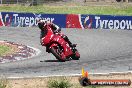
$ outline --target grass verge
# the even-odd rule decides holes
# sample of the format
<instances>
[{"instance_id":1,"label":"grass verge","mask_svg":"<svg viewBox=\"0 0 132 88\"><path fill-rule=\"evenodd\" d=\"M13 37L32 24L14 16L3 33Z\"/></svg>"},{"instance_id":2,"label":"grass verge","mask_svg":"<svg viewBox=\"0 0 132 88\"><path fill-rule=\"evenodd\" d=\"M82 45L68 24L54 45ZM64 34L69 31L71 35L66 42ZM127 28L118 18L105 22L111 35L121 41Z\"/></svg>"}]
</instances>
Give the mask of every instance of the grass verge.
<instances>
[{"instance_id":1,"label":"grass verge","mask_svg":"<svg viewBox=\"0 0 132 88\"><path fill-rule=\"evenodd\" d=\"M71 88L72 86L72 85L69 80L68 80L64 77L60 77L59 80L53 79L51 81L51 78L48 82L48 83L47 87L50 88Z\"/></svg>"},{"instance_id":2,"label":"grass verge","mask_svg":"<svg viewBox=\"0 0 132 88\"><path fill-rule=\"evenodd\" d=\"M34 6L25 6L17 5L9 6L11 5L7 6L0 6L0 12L24 12L39 13L54 14L89 14L104 15L127 15L132 16L132 5L122 4L118 4L107 6L80 6L74 5L70 4L72 5L55 6L44 5Z\"/></svg>"},{"instance_id":3,"label":"grass verge","mask_svg":"<svg viewBox=\"0 0 132 88\"><path fill-rule=\"evenodd\" d=\"M82 87L79 82L78 80L79 76L70 76L68 77L46 77L36 78L32 78L16 79L9 79L8 81L8 85L6 86L11 86L11 88L48 88L49 82L49 81L56 82L52 84L56 85L55 84L57 83L62 84L63 84L62 81L63 81L67 82L68 80L68 86L70 82L70 85L73 85L69 88L84 88L84 87ZM95 75L89 74L89 78L92 79L130 79L132 82L132 73L123 73L119 74L121 73L118 74L114 73L116 74L111 74L105 75L101 74L103 75L99 74ZM132 85L128 86L89 86L85 87L86 88L132 88ZM52 85L52 88L61 88L59 87L53 87ZM66 84L67 86L67 83Z\"/></svg>"},{"instance_id":4,"label":"grass verge","mask_svg":"<svg viewBox=\"0 0 132 88\"><path fill-rule=\"evenodd\" d=\"M0 88L7 88L8 82L9 81L5 78L1 78L0 81ZM8 88L9 88L9 87L8 86Z\"/></svg>"},{"instance_id":5,"label":"grass verge","mask_svg":"<svg viewBox=\"0 0 132 88\"><path fill-rule=\"evenodd\" d=\"M0 45L0 56L6 55L7 53L11 51L11 47L6 46L4 45Z\"/></svg>"}]
</instances>

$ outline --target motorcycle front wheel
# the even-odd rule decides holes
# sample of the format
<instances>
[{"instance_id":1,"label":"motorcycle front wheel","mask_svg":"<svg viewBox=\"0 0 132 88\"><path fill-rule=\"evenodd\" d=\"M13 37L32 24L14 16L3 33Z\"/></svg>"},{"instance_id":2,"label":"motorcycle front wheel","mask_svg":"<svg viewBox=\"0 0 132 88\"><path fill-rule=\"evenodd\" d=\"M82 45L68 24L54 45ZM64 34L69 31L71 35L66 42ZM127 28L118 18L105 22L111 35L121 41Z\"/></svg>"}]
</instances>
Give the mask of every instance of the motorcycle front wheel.
<instances>
[{"instance_id":1,"label":"motorcycle front wheel","mask_svg":"<svg viewBox=\"0 0 132 88\"><path fill-rule=\"evenodd\" d=\"M56 58L57 59L62 62L65 62L65 57L62 57L61 53L62 53L59 48L60 47L52 47L50 50L50 51Z\"/></svg>"}]
</instances>

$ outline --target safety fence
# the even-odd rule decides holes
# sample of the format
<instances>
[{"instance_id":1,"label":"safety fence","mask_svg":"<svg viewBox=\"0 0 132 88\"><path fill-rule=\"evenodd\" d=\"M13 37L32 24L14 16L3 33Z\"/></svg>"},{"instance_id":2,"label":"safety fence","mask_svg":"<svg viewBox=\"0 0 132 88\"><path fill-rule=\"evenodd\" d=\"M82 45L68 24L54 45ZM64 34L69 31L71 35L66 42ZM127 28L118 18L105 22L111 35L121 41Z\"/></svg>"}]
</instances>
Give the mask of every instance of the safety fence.
<instances>
[{"instance_id":1,"label":"safety fence","mask_svg":"<svg viewBox=\"0 0 132 88\"><path fill-rule=\"evenodd\" d=\"M58 25L62 28L71 28L88 29L128 29L128 30L132 29L132 16L120 16L104 15L90 15L84 14L86 15L82 14L40 14L28 13L24 13L8 12L0 12L0 26L23 27L30 27L37 26L37 22L36 19L41 18L46 21L48 22L52 22Z\"/></svg>"}]
</instances>

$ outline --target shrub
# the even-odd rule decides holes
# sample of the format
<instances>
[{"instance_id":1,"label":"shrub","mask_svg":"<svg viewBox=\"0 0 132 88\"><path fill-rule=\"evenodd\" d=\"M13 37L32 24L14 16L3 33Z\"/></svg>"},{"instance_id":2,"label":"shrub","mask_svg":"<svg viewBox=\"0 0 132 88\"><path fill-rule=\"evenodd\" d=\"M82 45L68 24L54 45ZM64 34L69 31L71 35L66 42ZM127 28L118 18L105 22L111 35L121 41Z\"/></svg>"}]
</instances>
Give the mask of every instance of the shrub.
<instances>
[{"instance_id":1,"label":"shrub","mask_svg":"<svg viewBox=\"0 0 132 88\"><path fill-rule=\"evenodd\" d=\"M0 79L0 88L6 88L7 84L7 80L5 79Z\"/></svg>"},{"instance_id":2,"label":"shrub","mask_svg":"<svg viewBox=\"0 0 132 88\"><path fill-rule=\"evenodd\" d=\"M48 88L69 88L73 85L71 84L70 84L68 80L63 78L64 79L59 80L61 79L57 80L49 80L48 83Z\"/></svg>"}]
</instances>

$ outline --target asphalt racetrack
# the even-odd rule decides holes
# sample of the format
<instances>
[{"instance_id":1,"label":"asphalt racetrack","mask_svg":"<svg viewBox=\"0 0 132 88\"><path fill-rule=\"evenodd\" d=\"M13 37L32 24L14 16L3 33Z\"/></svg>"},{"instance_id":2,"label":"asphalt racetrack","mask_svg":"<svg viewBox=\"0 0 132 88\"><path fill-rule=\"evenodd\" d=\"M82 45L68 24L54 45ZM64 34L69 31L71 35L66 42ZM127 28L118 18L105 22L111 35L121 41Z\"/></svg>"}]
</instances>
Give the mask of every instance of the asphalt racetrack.
<instances>
[{"instance_id":1,"label":"asphalt racetrack","mask_svg":"<svg viewBox=\"0 0 132 88\"><path fill-rule=\"evenodd\" d=\"M74 60L63 62L58 62L53 55L45 52L45 47L41 46L39 41L40 31L38 28L34 27L29 27L31 28L25 27L21 28L17 27L1 27L0 30L0 41L1 41L5 40L14 42L33 47L38 49L42 52L40 54L36 56L26 60L19 61L1 64L0 65L0 75L2 75L10 77L24 77L41 76L62 75L82 74L81 73L81 71L82 67L90 73L100 73L115 72L119 72L132 71L132 31L130 30L106 30L108 29L102 30L104 29L98 30L90 30L70 29L62 29L62 32L67 35L72 42L78 44L77 47L81 55L81 57L79 61Z\"/></svg>"}]
</instances>

